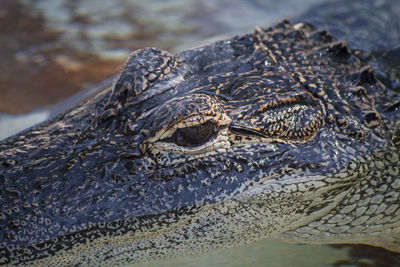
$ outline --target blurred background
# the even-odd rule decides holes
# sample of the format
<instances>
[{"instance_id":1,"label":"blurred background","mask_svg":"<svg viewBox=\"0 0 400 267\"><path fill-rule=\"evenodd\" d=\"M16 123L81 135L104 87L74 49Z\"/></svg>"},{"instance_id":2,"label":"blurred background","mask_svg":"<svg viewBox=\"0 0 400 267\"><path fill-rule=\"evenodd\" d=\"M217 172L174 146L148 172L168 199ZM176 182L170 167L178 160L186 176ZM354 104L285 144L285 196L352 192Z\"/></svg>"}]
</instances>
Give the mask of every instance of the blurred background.
<instances>
[{"instance_id":1,"label":"blurred background","mask_svg":"<svg viewBox=\"0 0 400 267\"><path fill-rule=\"evenodd\" d=\"M393 87L399 89L400 57L400 0L357 0L353 1L335 0L326 1L322 0L218 0L159 0L153 1L119 0L0 0L0 140L22 129L33 125L58 113L97 91L110 86L131 51L148 46L157 47L175 53L219 39L249 32L257 26L269 27L287 17L293 22L302 21L310 22L319 28L328 29L336 38L347 40L351 47L371 52L373 62L386 66L382 70L393 79ZM161 266L263 266L400 266L400 256L384 250L366 246L326 246L292 245L272 240L268 240L234 249L158 263Z\"/></svg>"}]
</instances>

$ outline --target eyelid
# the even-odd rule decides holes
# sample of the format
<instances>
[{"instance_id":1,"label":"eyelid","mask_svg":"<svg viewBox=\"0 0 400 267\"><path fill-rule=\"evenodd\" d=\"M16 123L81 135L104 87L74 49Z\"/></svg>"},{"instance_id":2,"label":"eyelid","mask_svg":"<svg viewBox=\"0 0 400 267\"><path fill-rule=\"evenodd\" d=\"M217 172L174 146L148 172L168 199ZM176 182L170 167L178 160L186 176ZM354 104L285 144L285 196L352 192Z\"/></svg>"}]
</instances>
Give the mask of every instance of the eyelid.
<instances>
[{"instance_id":1,"label":"eyelid","mask_svg":"<svg viewBox=\"0 0 400 267\"><path fill-rule=\"evenodd\" d=\"M206 116L197 114L192 116L189 116L180 120L179 122L174 124L165 130L161 131L160 131L154 136L147 139L147 142L155 142L172 136L177 129L182 128L190 127L202 124L208 121L214 123L217 127L221 126L228 125L232 122L231 118L224 113L222 114L217 114L220 116L210 115Z\"/></svg>"},{"instance_id":2,"label":"eyelid","mask_svg":"<svg viewBox=\"0 0 400 267\"><path fill-rule=\"evenodd\" d=\"M161 140L169 137L172 136L177 129L185 128L199 125L204 123L208 121L215 123L215 117L211 116L194 116L187 118L174 125L161 134L158 140Z\"/></svg>"},{"instance_id":3,"label":"eyelid","mask_svg":"<svg viewBox=\"0 0 400 267\"><path fill-rule=\"evenodd\" d=\"M192 155L200 155L220 149L230 146L228 138L228 133L227 135L228 129L224 128L211 142L207 142L201 145L193 147L183 147L178 145L174 143L164 142L160 141L153 143L153 147L159 150L167 152L172 152L177 154Z\"/></svg>"}]
</instances>

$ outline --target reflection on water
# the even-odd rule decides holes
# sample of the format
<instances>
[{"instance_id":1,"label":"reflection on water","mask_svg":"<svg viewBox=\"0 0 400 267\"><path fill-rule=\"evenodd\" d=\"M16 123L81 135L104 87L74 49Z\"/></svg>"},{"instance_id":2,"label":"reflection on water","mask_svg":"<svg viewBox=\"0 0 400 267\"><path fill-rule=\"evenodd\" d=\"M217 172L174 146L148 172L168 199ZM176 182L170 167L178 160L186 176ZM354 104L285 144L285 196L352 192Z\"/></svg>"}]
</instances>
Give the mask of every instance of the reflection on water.
<instances>
[{"instance_id":1,"label":"reflection on water","mask_svg":"<svg viewBox=\"0 0 400 267\"><path fill-rule=\"evenodd\" d=\"M92 53L83 52L79 49L66 43L62 38L66 29L58 29L50 27L46 17L36 9L33 3L40 3L41 1L28 1L24 5L22 1L6 0L1 0L0 6L0 112L16 114L25 113L37 108L54 104L80 90L89 87L87 83L99 81L110 75L119 71L121 60L106 60Z\"/></svg>"},{"instance_id":2,"label":"reflection on water","mask_svg":"<svg viewBox=\"0 0 400 267\"><path fill-rule=\"evenodd\" d=\"M148 46L154 46L174 52L205 43L217 36L228 36L249 31L257 25L269 25L287 16L292 17L298 12L306 9L307 5L300 5L296 0L286 1L285 5L280 2L248 1L181 1L177 0L163 1L135 1L123 0L109 1L79 0L75 1L57 0L24 1L20 0L1 0L0 8L0 112L16 114L25 113L44 106L49 106L118 72L130 51ZM286 9L288 2L293 9ZM308 3L318 2L313 0Z\"/></svg>"},{"instance_id":3,"label":"reflection on water","mask_svg":"<svg viewBox=\"0 0 400 267\"><path fill-rule=\"evenodd\" d=\"M265 266L270 267L293 266L303 267L314 266L331 266L338 260L344 261L349 260L348 255L349 248L336 249L328 246L314 245L298 245L285 243L277 240L269 239L263 240L247 245L231 249L221 250L215 252L202 255L192 256L188 256L161 262L133 265L137 267L143 267L160 266L164 267L183 266L197 267L208 266L213 266L226 267L231 266L235 267L248 266Z\"/></svg>"},{"instance_id":4,"label":"reflection on water","mask_svg":"<svg viewBox=\"0 0 400 267\"><path fill-rule=\"evenodd\" d=\"M308 1L286 0L277 1L207 0L196 1L172 0L167 1L101 0L36 0L1 0L0 8L0 113L20 114L40 109L27 116L0 115L0 138L12 133L13 124L20 130L48 117L51 112L42 108L53 107L53 112L58 112L86 96L96 88L95 84L118 73L129 52L142 47L153 46L176 52L220 38L250 31L257 25L268 26L286 17L295 20L306 20L322 28L327 28L338 38L348 40L353 47L371 50L378 54L376 61L383 60L392 78L399 79L400 60L400 19L389 15L400 11L399 1L393 0L381 1L352 1L351 8L347 1L326 1L318 0ZM400 266L400 255L382 249L366 246L329 246L291 245L270 239L241 247L198 256L189 256L173 260L158 262L158 266L322 266ZM54 104L67 99L54 110ZM84 92L70 99L78 91ZM139 266L154 266L152 263Z\"/></svg>"},{"instance_id":5,"label":"reflection on water","mask_svg":"<svg viewBox=\"0 0 400 267\"><path fill-rule=\"evenodd\" d=\"M348 254L346 259L337 259L333 265L333 266L337 267L342 266L352 266L365 267L370 266L383 267L387 267L400 266L400 254L391 252L382 248L380 248L364 245L332 245L332 247L341 248L348 248L347 252Z\"/></svg>"},{"instance_id":6,"label":"reflection on water","mask_svg":"<svg viewBox=\"0 0 400 267\"><path fill-rule=\"evenodd\" d=\"M30 125L33 125L41 122L48 118L51 112L44 110L40 110L42 111L37 111L29 113L30 114L16 115L0 114L0 140L5 138L18 132Z\"/></svg>"}]
</instances>

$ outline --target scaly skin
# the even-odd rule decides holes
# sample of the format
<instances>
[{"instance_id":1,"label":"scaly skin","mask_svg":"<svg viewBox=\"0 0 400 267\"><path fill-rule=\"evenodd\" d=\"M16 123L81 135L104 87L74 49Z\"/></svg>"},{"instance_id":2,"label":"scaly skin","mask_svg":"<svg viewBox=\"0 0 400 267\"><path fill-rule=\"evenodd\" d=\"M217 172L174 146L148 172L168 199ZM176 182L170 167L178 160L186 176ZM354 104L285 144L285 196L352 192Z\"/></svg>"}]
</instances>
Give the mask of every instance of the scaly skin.
<instances>
[{"instance_id":1,"label":"scaly skin","mask_svg":"<svg viewBox=\"0 0 400 267\"><path fill-rule=\"evenodd\" d=\"M0 264L16 265L72 266L119 265L203 252L236 245L267 237L277 237L290 242L315 243L361 243L381 246L394 251L400 251L399 106L385 80L376 76L368 65L362 52L349 49L344 41L337 41L325 31L317 31L311 25L283 22L273 28L257 29L252 33L172 55L164 51L151 48L137 51L132 54L114 87L71 109L58 117L0 143Z\"/></svg>"}]
</instances>

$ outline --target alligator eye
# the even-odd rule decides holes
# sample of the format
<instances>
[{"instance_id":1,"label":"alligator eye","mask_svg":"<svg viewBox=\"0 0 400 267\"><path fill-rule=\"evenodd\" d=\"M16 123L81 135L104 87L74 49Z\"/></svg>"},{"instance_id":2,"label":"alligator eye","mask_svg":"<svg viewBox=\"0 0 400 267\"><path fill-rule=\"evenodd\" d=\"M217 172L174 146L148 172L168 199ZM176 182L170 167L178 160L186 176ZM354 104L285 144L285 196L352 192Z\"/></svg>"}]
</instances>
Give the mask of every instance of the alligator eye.
<instances>
[{"instance_id":1,"label":"alligator eye","mask_svg":"<svg viewBox=\"0 0 400 267\"><path fill-rule=\"evenodd\" d=\"M198 145L203 143L209 139L216 131L216 126L213 122L208 121L207 122L197 125L189 127L177 129L174 134L173 138L175 143L180 146L189 146Z\"/></svg>"}]
</instances>

